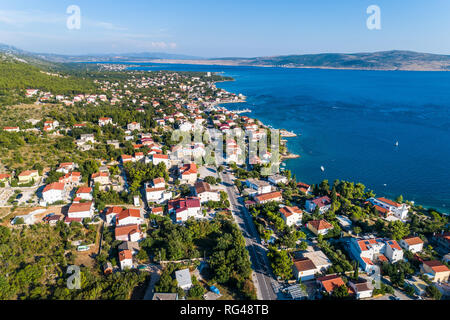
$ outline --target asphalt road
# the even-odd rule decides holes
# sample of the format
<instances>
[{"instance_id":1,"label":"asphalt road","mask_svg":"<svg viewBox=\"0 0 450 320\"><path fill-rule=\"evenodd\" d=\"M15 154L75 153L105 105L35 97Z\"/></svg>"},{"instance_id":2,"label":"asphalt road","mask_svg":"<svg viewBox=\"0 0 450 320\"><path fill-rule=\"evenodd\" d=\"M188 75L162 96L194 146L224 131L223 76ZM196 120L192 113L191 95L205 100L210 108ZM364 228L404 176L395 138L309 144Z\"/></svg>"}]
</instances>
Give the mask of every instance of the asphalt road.
<instances>
[{"instance_id":1,"label":"asphalt road","mask_svg":"<svg viewBox=\"0 0 450 320\"><path fill-rule=\"evenodd\" d=\"M247 249L249 251L252 268L254 272L254 280L255 286L258 292L258 298L264 300L276 300L277 297L272 286L272 281L277 282L272 272L267 256L267 249L261 245L261 241L259 235L253 222L250 214L241 201L239 193L232 180L233 175L230 173L221 173L220 176L226 188L231 206L232 213L234 218L244 237Z\"/></svg>"}]
</instances>

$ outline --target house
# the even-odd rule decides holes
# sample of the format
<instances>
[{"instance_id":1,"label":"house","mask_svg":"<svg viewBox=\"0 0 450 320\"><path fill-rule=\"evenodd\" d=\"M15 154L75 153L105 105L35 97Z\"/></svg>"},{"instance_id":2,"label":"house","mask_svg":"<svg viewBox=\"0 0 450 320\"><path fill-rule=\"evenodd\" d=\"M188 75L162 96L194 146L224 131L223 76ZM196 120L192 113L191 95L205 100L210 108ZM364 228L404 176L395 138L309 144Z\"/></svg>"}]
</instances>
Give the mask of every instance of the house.
<instances>
[{"instance_id":1,"label":"house","mask_svg":"<svg viewBox=\"0 0 450 320\"><path fill-rule=\"evenodd\" d=\"M170 167L170 162L169 157L168 155L160 154L154 154L150 157L152 157L152 161L153 165L157 165L162 162L165 163L167 169L168 168Z\"/></svg>"},{"instance_id":2,"label":"house","mask_svg":"<svg viewBox=\"0 0 450 320\"><path fill-rule=\"evenodd\" d=\"M67 174L75 169L75 164L73 162L69 162L67 163L60 163L58 169L57 167L56 172Z\"/></svg>"},{"instance_id":3,"label":"house","mask_svg":"<svg viewBox=\"0 0 450 320\"><path fill-rule=\"evenodd\" d=\"M11 175L9 174L4 173L0 173L0 183L12 182L11 181Z\"/></svg>"},{"instance_id":4,"label":"house","mask_svg":"<svg viewBox=\"0 0 450 320\"><path fill-rule=\"evenodd\" d=\"M195 195L199 198L201 203L205 203L209 201L220 201L220 193L212 190L209 184L203 181L199 181L195 183L194 187L195 191Z\"/></svg>"},{"instance_id":5,"label":"house","mask_svg":"<svg viewBox=\"0 0 450 320\"><path fill-rule=\"evenodd\" d=\"M82 199L80 200L85 200L89 201L93 200L92 192L92 188L88 187L80 187L76 192L76 197Z\"/></svg>"},{"instance_id":6,"label":"house","mask_svg":"<svg viewBox=\"0 0 450 320\"><path fill-rule=\"evenodd\" d=\"M263 204L274 201L279 202L280 202L283 200L281 192L275 191L277 192L273 192L262 194L255 196L255 202L258 204Z\"/></svg>"},{"instance_id":7,"label":"house","mask_svg":"<svg viewBox=\"0 0 450 320\"><path fill-rule=\"evenodd\" d=\"M184 164L181 168L179 168L181 182L192 184L197 180L197 172L198 174L197 165L194 163Z\"/></svg>"},{"instance_id":8,"label":"house","mask_svg":"<svg viewBox=\"0 0 450 320\"><path fill-rule=\"evenodd\" d=\"M141 225L144 221L144 220L141 216L140 210L138 209L125 209L116 216L116 225L119 226L137 224Z\"/></svg>"},{"instance_id":9,"label":"house","mask_svg":"<svg viewBox=\"0 0 450 320\"><path fill-rule=\"evenodd\" d=\"M162 216L164 212L164 208L162 207L155 207L151 209L151 212L152 214Z\"/></svg>"},{"instance_id":10,"label":"house","mask_svg":"<svg viewBox=\"0 0 450 320\"><path fill-rule=\"evenodd\" d=\"M316 279L317 283L320 287L321 290L324 291L329 294L332 294L335 289L341 286L345 286L345 284L340 276L336 275L326 275L328 276L321 277Z\"/></svg>"},{"instance_id":11,"label":"house","mask_svg":"<svg viewBox=\"0 0 450 320\"><path fill-rule=\"evenodd\" d=\"M46 217L48 218L44 221L47 222L49 225L54 226L58 223L57 222L61 220L63 216L61 215L53 215L49 217Z\"/></svg>"},{"instance_id":12,"label":"house","mask_svg":"<svg viewBox=\"0 0 450 320\"><path fill-rule=\"evenodd\" d=\"M281 216L285 222L287 226L297 225L301 225L303 215L303 211L296 206L295 207L285 206L279 209Z\"/></svg>"},{"instance_id":13,"label":"house","mask_svg":"<svg viewBox=\"0 0 450 320\"><path fill-rule=\"evenodd\" d=\"M329 231L333 229L333 225L331 224L327 221L322 219L323 220L312 220L307 223L307 228L316 235L320 235L318 234L324 235L328 233Z\"/></svg>"},{"instance_id":14,"label":"house","mask_svg":"<svg viewBox=\"0 0 450 320\"><path fill-rule=\"evenodd\" d=\"M121 270L132 268L133 264L132 256L132 252L129 250L121 250L123 251L119 251L119 259Z\"/></svg>"},{"instance_id":15,"label":"house","mask_svg":"<svg viewBox=\"0 0 450 320\"><path fill-rule=\"evenodd\" d=\"M69 208L67 216L70 218L92 218L92 217L94 213L94 203L92 202L87 202L83 203L72 203Z\"/></svg>"},{"instance_id":16,"label":"house","mask_svg":"<svg viewBox=\"0 0 450 320\"><path fill-rule=\"evenodd\" d=\"M162 301L165 300L178 300L178 294L176 293L154 293L152 300Z\"/></svg>"},{"instance_id":17,"label":"house","mask_svg":"<svg viewBox=\"0 0 450 320\"><path fill-rule=\"evenodd\" d=\"M105 126L109 124L113 124L112 118L107 117L103 117L98 120L98 123L100 127L101 127Z\"/></svg>"},{"instance_id":18,"label":"house","mask_svg":"<svg viewBox=\"0 0 450 320\"><path fill-rule=\"evenodd\" d=\"M138 130L138 131L141 130L141 126L140 123L134 122L131 123L127 125L127 129L131 131Z\"/></svg>"},{"instance_id":19,"label":"house","mask_svg":"<svg viewBox=\"0 0 450 320\"><path fill-rule=\"evenodd\" d=\"M188 268L184 269L175 271L175 275L178 285L181 289L186 290L190 289L192 286L192 282L190 273Z\"/></svg>"},{"instance_id":20,"label":"house","mask_svg":"<svg viewBox=\"0 0 450 320\"><path fill-rule=\"evenodd\" d=\"M140 227L141 226L137 224L135 225L130 225L116 226L115 231L115 240L127 241L131 241L135 242L140 240L144 237L141 231Z\"/></svg>"},{"instance_id":21,"label":"house","mask_svg":"<svg viewBox=\"0 0 450 320\"><path fill-rule=\"evenodd\" d=\"M120 207L114 206L112 207L108 207L105 212L105 219L108 224L116 224L116 219L117 215L121 213L124 210Z\"/></svg>"},{"instance_id":22,"label":"house","mask_svg":"<svg viewBox=\"0 0 450 320\"><path fill-rule=\"evenodd\" d=\"M421 252L423 249L424 242L423 241L421 238L413 236L409 237L408 237L401 240L400 241L399 243L401 247L413 253Z\"/></svg>"},{"instance_id":23,"label":"house","mask_svg":"<svg viewBox=\"0 0 450 320\"><path fill-rule=\"evenodd\" d=\"M270 193L272 191L272 187L271 186L268 182L256 179L250 178L245 182L248 187L253 189L255 190L260 194Z\"/></svg>"},{"instance_id":24,"label":"house","mask_svg":"<svg viewBox=\"0 0 450 320\"><path fill-rule=\"evenodd\" d=\"M320 208L319 209L319 212L322 214L328 211L331 206L331 199L327 196L322 196L324 197L320 197L310 200L306 200L305 206L307 210L307 211L311 213L315 211L316 207Z\"/></svg>"},{"instance_id":25,"label":"house","mask_svg":"<svg viewBox=\"0 0 450 320\"><path fill-rule=\"evenodd\" d=\"M336 218L340 226L345 230L349 230L351 227L353 223L352 222L349 218L343 215L337 215Z\"/></svg>"},{"instance_id":26,"label":"house","mask_svg":"<svg viewBox=\"0 0 450 320\"><path fill-rule=\"evenodd\" d=\"M168 210L169 214L175 214L175 221L178 223L186 222L185 221L192 217L197 219L199 218L203 218L200 201L199 198L194 197L182 198L175 200L170 200L168 204Z\"/></svg>"},{"instance_id":27,"label":"house","mask_svg":"<svg viewBox=\"0 0 450 320\"><path fill-rule=\"evenodd\" d=\"M286 184L288 183L288 181L287 177L283 176L279 174L275 174L268 177L268 181L273 184L276 185L281 184L279 183Z\"/></svg>"},{"instance_id":28,"label":"house","mask_svg":"<svg viewBox=\"0 0 450 320\"><path fill-rule=\"evenodd\" d=\"M360 279L356 280L351 280L347 283L353 290L357 299L361 299L368 298L372 297L373 292L373 288L372 287L366 279Z\"/></svg>"},{"instance_id":29,"label":"house","mask_svg":"<svg viewBox=\"0 0 450 320\"><path fill-rule=\"evenodd\" d=\"M309 251L302 253L302 257L310 259L313 262L316 267L316 272L325 272L328 268L332 266L332 263L328 257L320 250L315 250L317 251Z\"/></svg>"},{"instance_id":30,"label":"house","mask_svg":"<svg viewBox=\"0 0 450 320\"><path fill-rule=\"evenodd\" d=\"M446 265L437 260L432 260L430 261L423 261L423 262L420 268L421 273L425 274L426 275L434 282L449 282L450 270Z\"/></svg>"},{"instance_id":31,"label":"house","mask_svg":"<svg viewBox=\"0 0 450 320\"><path fill-rule=\"evenodd\" d=\"M375 263L378 262L390 261L392 264L403 259L403 251L399 245L395 240L376 238L351 238L349 246L350 255L360 263L360 267L366 272L370 273L379 270Z\"/></svg>"},{"instance_id":32,"label":"house","mask_svg":"<svg viewBox=\"0 0 450 320\"><path fill-rule=\"evenodd\" d=\"M300 191L306 194L309 194L311 191L311 186L305 183L301 182L299 182L298 184L297 182L297 187L298 187Z\"/></svg>"},{"instance_id":33,"label":"house","mask_svg":"<svg viewBox=\"0 0 450 320\"><path fill-rule=\"evenodd\" d=\"M110 176L109 172L96 172L98 173L93 173L91 176L91 185L94 186L98 183L100 186L100 190L105 190L107 186L111 184Z\"/></svg>"},{"instance_id":34,"label":"house","mask_svg":"<svg viewBox=\"0 0 450 320\"><path fill-rule=\"evenodd\" d=\"M27 184L33 181L36 182L38 181L39 177L39 175L38 170L29 170L21 172L18 176L19 184Z\"/></svg>"},{"instance_id":35,"label":"house","mask_svg":"<svg viewBox=\"0 0 450 320\"><path fill-rule=\"evenodd\" d=\"M17 127L3 127L3 130L7 132L19 132L20 130L20 128L16 126Z\"/></svg>"},{"instance_id":36,"label":"house","mask_svg":"<svg viewBox=\"0 0 450 320\"><path fill-rule=\"evenodd\" d=\"M146 199L148 204L154 202L160 204L165 202L171 199L172 197L172 192L166 190L165 186L163 187L146 188Z\"/></svg>"},{"instance_id":37,"label":"house","mask_svg":"<svg viewBox=\"0 0 450 320\"><path fill-rule=\"evenodd\" d=\"M132 252L132 255L134 255L138 253L140 249L138 242L124 241L118 247L118 249L119 251L124 250L128 250Z\"/></svg>"},{"instance_id":38,"label":"house","mask_svg":"<svg viewBox=\"0 0 450 320\"><path fill-rule=\"evenodd\" d=\"M160 178L162 177L153 179L152 183L154 188L165 188L165 182L164 178Z\"/></svg>"},{"instance_id":39,"label":"house","mask_svg":"<svg viewBox=\"0 0 450 320\"><path fill-rule=\"evenodd\" d=\"M304 258L300 258L294 259L292 268L295 279L302 281L305 281L310 280L315 278L315 275L318 271L316 266L315 265L309 258L303 257Z\"/></svg>"},{"instance_id":40,"label":"house","mask_svg":"<svg viewBox=\"0 0 450 320\"><path fill-rule=\"evenodd\" d=\"M108 275L113 273L113 268L111 263L109 262L105 262L103 265L103 269L104 275Z\"/></svg>"},{"instance_id":41,"label":"house","mask_svg":"<svg viewBox=\"0 0 450 320\"><path fill-rule=\"evenodd\" d=\"M405 204L400 204L391 200L382 197L378 198L371 198L367 200L375 206L376 206L380 207L388 211L384 214L387 216L391 214L391 213L401 220L405 220L407 217L410 206Z\"/></svg>"},{"instance_id":42,"label":"house","mask_svg":"<svg viewBox=\"0 0 450 320\"><path fill-rule=\"evenodd\" d=\"M50 204L54 203L58 201L63 201L64 191L65 186L64 183L55 182L45 186L42 193L43 200L46 204Z\"/></svg>"},{"instance_id":43,"label":"house","mask_svg":"<svg viewBox=\"0 0 450 320\"><path fill-rule=\"evenodd\" d=\"M59 178L59 182L65 184L69 184L67 185L74 186L80 184L81 180L81 173L79 172L71 172L64 175L64 176Z\"/></svg>"}]
</instances>

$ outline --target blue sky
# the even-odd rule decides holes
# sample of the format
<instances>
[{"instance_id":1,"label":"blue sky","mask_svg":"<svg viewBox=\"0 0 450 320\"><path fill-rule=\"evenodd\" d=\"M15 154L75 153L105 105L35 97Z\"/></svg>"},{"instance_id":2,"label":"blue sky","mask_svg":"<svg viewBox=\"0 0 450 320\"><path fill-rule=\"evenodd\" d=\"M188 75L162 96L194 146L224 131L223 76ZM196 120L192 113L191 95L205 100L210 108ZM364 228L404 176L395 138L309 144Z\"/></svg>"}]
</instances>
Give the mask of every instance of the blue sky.
<instances>
[{"instance_id":1,"label":"blue sky","mask_svg":"<svg viewBox=\"0 0 450 320\"><path fill-rule=\"evenodd\" d=\"M0 42L35 52L43 52L73 54L141 52L166 52L208 57L224 57L237 56L242 57L329 52L361 52L400 49L436 53L450 54L450 1L446 0L285 0L229 0L225 1L207 0L140 0L116 1L52 0L29 1L15 0L0 0ZM78 5L81 10L81 29L71 31L65 26L68 15L65 11L69 5ZM381 30L367 30L367 7L374 4L381 8Z\"/></svg>"}]
</instances>

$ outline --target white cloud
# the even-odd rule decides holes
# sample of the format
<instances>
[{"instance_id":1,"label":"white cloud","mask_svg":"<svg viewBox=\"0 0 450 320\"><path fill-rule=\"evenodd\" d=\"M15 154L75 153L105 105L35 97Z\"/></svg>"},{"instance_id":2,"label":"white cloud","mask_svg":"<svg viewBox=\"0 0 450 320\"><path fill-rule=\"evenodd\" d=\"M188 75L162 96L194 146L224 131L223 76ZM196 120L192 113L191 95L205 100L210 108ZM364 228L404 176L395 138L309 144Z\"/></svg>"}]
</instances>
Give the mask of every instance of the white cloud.
<instances>
[{"instance_id":1,"label":"white cloud","mask_svg":"<svg viewBox=\"0 0 450 320\"><path fill-rule=\"evenodd\" d=\"M171 49L175 49L177 45L176 44L176 43L157 42L153 42L152 41L151 46L155 48L165 49L169 48Z\"/></svg>"}]
</instances>

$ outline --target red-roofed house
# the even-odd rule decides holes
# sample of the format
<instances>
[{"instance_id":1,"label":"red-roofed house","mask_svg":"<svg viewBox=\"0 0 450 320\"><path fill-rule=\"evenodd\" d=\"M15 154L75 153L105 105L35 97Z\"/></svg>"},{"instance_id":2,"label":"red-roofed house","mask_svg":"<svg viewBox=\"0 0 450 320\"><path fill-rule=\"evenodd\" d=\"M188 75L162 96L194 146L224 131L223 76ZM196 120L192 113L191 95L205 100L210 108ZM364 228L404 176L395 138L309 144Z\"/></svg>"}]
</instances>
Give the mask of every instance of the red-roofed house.
<instances>
[{"instance_id":1,"label":"red-roofed house","mask_svg":"<svg viewBox=\"0 0 450 320\"><path fill-rule=\"evenodd\" d=\"M142 239L143 235L140 228L140 225L125 225L121 226L116 226L115 231L115 240L128 241L136 242Z\"/></svg>"},{"instance_id":2,"label":"red-roofed house","mask_svg":"<svg viewBox=\"0 0 450 320\"><path fill-rule=\"evenodd\" d=\"M42 195L43 199L46 204L50 204L54 203L58 201L62 201L64 198L64 187L65 187L64 183L61 183L55 182L45 186L43 190Z\"/></svg>"},{"instance_id":3,"label":"red-roofed house","mask_svg":"<svg viewBox=\"0 0 450 320\"><path fill-rule=\"evenodd\" d=\"M332 294L335 289L341 286L345 286L345 284L340 276L336 275L326 275L328 276L321 277L316 279L316 280L319 285L321 289L329 294Z\"/></svg>"},{"instance_id":4,"label":"red-roofed house","mask_svg":"<svg viewBox=\"0 0 450 320\"><path fill-rule=\"evenodd\" d=\"M421 272L429 276L433 282L440 282L444 283L449 281L450 271L450 269L445 265L444 264L437 260L432 260L430 261L423 261L422 265L421 266Z\"/></svg>"},{"instance_id":5,"label":"red-roofed house","mask_svg":"<svg viewBox=\"0 0 450 320\"><path fill-rule=\"evenodd\" d=\"M391 212L397 217L402 220L406 220L410 206L405 204L400 204L391 200L381 197L379 198L371 198L367 200L372 203L374 205L379 206Z\"/></svg>"},{"instance_id":6,"label":"red-roofed house","mask_svg":"<svg viewBox=\"0 0 450 320\"><path fill-rule=\"evenodd\" d=\"M90 201L93 199L92 192L92 188L88 187L81 187L77 190L76 195L76 197L81 199L84 200Z\"/></svg>"},{"instance_id":7,"label":"red-roofed house","mask_svg":"<svg viewBox=\"0 0 450 320\"><path fill-rule=\"evenodd\" d=\"M123 251L119 251L118 256L119 254L119 259L121 270L123 270L128 269L133 267L132 252L131 250L121 250Z\"/></svg>"},{"instance_id":8,"label":"red-roofed house","mask_svg":"<svg viewBox=\"0 0 450 320\"><path fill-rule=\"evenodd\" d=\"M103 117L98 120L99 127L100 126L102 127L107 125L109 124L113 124L112 118L107 117Z\"/></svg>"},{"instance_id":9,"label":"red-roofed house","mask_svg":"<svg viewBox=\"0 0 450 320\"><path fill-rule=\"evenodd\" d=\"M180 178L181 182L185 183L194 184L197 179L197 172L198 174L197 165L194 163L189 163L191 164L186 164L179 168L180 174Z\"/></svg>"},{"instance_id":10,"label":"red-roofed house","mask_svg":"<svg viewBox=\"0 0 450 320\"><path fill-rule=\"evenodd\" d=\"M87 202L83 203L72 203L72 204L69 208L68 213L68 217L71 218L92 218L92 217L94 213L94 203L92 202Z\"/></svg>"},{"instance_id":11,"label":"red-roofed house","mask_svg":"<svg viewBox=\"0 0 450 320\"><path fill-rule=\"evenodd\" d=\"M405 249L413 253L416 253L422 251L424 243L422 239L416 236L413 236L405 238L401 240L400 241L400 245Z\"/></svg>"},{"instance_id":12,"label":"red-roofed house","mask_svg":"<svg viewBox=\"0 0 450 320\"><path fill-rule=\"evenodd\" d=\"M116 206L112 206L114 207L108 207L105 211L105 218L107 223L110 224L114 224L115 226L115 220L118 214L119 214L125 209L121 209L123 208Z\"/></svg>"},{"instance_id":13,"label":"red-roofed house","mask_svg":"<svg viewBox=\"0 0 450 320\"><path fill-rule=\"evenodd\" d=\"M327 221L325 220L311 220L306 225L308 229L312 231L315 235L320 235L318 234L324 235L328 233L329 231L333 229L333 225Z\"/></svg>"},{"instance_id":14,"label":"red-roofed house","mask_svg":"<svg viewBox=\"0 0 450 320\"><path fill-rule=\"evenodd\" d=\"M316 207L319 207L319 210L322 214L329 210L331 206L331 199L327 196L322 196L324 197L320 197L310 200L306 200L305 206L306 208L310 213L314 211Z\"/></svg>"},{"instance_id":15,"label":"red-roofed house","mask_svg":"<svg viewBox=\"0 0 450 320\"><path fill-rule=\"evenodd\" d=\"M182 198L174 200L170 200L168 204L168 208L169 214L175 214L175 222L180 223L185 222L188 218L192 217L197 219L199 218L203 218L200 201L199 199L194 197L188 198Z\"/></svg>"},{"instance_id":16,"label":"red-roofed house","mask_svg":"<svg viewBox=\"0 0 450 320\"><path fill-rule=\"evenodd\" d=\"M169 157L168 155L160 154L153 154L152 157L152 161L153 165L157 165L162 162L165 163L167 170L170 166L170 162Z\"/></svg>"},{"instance_id":17,"label":"red-roofed house","mask_svg":"<svg viewBox=\"0 0 450 320\"><path fill-rule=\"evenodd\" d=\"M279 209L281 216L285 222L287 226L297 225L301 224L303 213L301 209L300 209L296 206L294 207L286 206Z\"/></svg>"},{"instance_id":18,"label":"red-roofed house","mask_svg":"<svg viewBox=\"0 0 450 320\"><path fill-rule=\"evenodd\" d=\"M141 218L141 214L139 209L126 209L122 211L116 216L116 225L119 226L135 224L141 224L145 221L143 220L145 219Z\"/></svg>"},{"instance_id":19,"label":"red-roofed house","mask_svg":"<svg viewBox=\"0 0 450 320\"><path fill-rule=\"evenodd\" d=\"M280 202L283 200L281 192L277 191L273 192L258 195L254 197L256 203L261 204L263 204L274 201L276 202Z\"/></svg>"}]
</instances>

